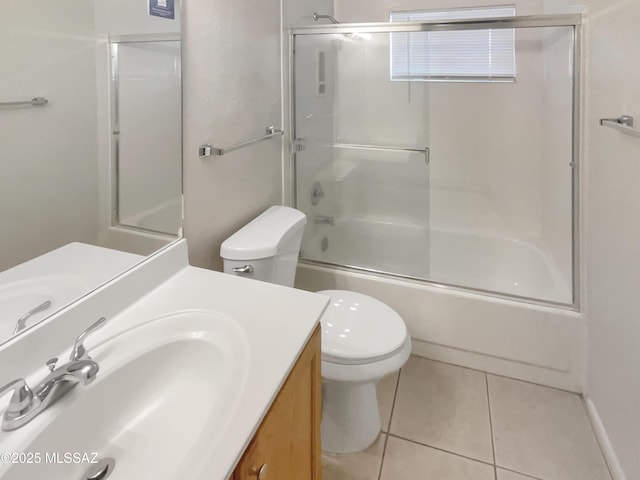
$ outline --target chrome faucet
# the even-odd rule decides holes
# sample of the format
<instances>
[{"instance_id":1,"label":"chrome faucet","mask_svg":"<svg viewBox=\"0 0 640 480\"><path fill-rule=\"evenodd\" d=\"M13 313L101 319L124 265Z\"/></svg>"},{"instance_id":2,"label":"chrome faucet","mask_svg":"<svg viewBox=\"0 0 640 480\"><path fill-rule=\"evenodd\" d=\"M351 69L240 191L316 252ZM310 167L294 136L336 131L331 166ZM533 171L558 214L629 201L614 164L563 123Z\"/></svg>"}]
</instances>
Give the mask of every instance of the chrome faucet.
<instances>
[{"instance_id":1,"label":"chrome faucet","mask_svg":"<svg viewBox=\"0 0 640 480\"><path fill-rule=\"evenodd\" d=\"M24 379L17 379L0 388L0 396L9 391L14 391L9 405L3 415L1 427L3 431L11 431L19 428L27 424L68 392L79 383L86 385L94 380L99 370L99 365L89 357L88 353L83 344L86 337L94 331L104 325L106 320L104 316L88 328L76 339L68 362L56 368L58 358L53 358L46 362L50 372L32 391Z\"/></svg>"},{"instance_id":2,"label":"chrome faucet","mask_svg":"<svg viewBox=\"0 0 640 480\"><path fill-rule=\"evenodd\" d=\"M335 221L333 216L319 215L315 215L314 219L314 223L317 224L323 224L334 225Z\"/></svg>"}]
</instances>

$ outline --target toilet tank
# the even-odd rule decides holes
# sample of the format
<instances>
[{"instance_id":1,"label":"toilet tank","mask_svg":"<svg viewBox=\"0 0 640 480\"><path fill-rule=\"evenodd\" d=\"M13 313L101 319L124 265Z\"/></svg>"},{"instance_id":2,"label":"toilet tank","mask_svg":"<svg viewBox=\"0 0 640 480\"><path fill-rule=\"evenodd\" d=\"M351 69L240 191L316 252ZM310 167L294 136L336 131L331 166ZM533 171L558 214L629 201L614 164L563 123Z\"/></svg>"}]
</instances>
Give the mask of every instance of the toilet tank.
<instances>
[{"instance_id":1,"label":"toilet tank","mask_svg":"<svg viewBox=\"0 0 640 480\"><path fill-rule=\"evenodd\" d=\"M227 273L292 287L294 283L297 264L306 218L303 213L293 208L282 206L273 206L264 212L224 241L221 247L220 255L224 260L224 272Z\"/></svg>"}]
</instances>

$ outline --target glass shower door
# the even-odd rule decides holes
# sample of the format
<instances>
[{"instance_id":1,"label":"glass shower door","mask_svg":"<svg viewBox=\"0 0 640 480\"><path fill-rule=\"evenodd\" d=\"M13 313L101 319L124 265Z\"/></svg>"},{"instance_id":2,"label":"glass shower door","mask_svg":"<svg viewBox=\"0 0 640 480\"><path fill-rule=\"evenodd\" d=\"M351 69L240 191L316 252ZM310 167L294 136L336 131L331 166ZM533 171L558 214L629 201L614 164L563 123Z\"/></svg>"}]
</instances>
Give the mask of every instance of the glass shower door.
<instances>
[{"instance_id":1,"label":"glass shower door","mask_svg":"<svg viewBox=\"0 0 640 480\"><path fill-rule=\"evenodd\" d=\"M427 137L427 121L428 90L421 84L391 82L388 58L391 37L387 34L356 36L337 34L298 36L295 42L295 142L296 204L308 217L301 257L316 261L390 273L422 277L429 274L429 153Z\"/></svg>"},{"instance_id":2,"label":"glass shower door","mask_svg":"<svg viewBox=\"0 0 640 480\"><path fill-rule=\"evenodd\" d=\"M303 28L294 37L294 96L296 204L309 217L302 248L302 259L432 282L483 293L563 305L576 305L577 186L579 182L577 146L579 142L577 98L579 63L576 53L578 16L492 18L483 18L461 22L352 25Z\"/></svg>"},{"instance_id":3,"label":"glass shower door","mask_svg":"<svg viewBox=\"0 0 640 480\"><path fill-rule=\"evenodd\" d=\"M177 40L166 41L145 40L145 41L112 42L113 147L115 170L115 224L162 234L176 235L181 227L182 211L181 159L182 155L182 92L181 69L181 42ZM151 190L146 188L151 181L155 187Z\"/></svg>"}]
</instances>

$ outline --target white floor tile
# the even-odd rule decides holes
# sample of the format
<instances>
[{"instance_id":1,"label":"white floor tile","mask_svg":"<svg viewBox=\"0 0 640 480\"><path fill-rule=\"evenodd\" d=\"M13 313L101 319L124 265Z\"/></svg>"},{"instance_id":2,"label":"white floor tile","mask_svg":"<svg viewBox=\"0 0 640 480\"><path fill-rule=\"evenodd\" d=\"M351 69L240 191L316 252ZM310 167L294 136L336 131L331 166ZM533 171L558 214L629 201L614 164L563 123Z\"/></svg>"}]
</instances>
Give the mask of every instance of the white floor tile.
<instances>
[{"instance_id":1,"label":"white floor tile","mask_svg":"<svg viewBox=\"0 0 640 480\"><path fill-rule=\"evenodd\" d=\"M495 376L489 375L488 380L496 455L496 464L522 473L547 480L610 480L610 476L579 396L570 393Z\"/></svg>"},{"instance_id":2,"label":"white floor tile","mask_svg":"<svg viewBox=\"0 0 640 480\"><path fill-rule=\"evenodd\" d=\"M506 470L498 468L497 471L497 480L535 480L534 477L530 477Z\"/></svg>"},{"instance_id":3,"label":"white floor tile","mask_svg":"<svg viewBox=\"0 0 640 480\"><path fill-rule=\"evenodd\" d=\"M403 440L389 436L382 469L381 480L494 480L494 470L492 466Z\"/></svg>"},{"instance_id":4,"label":"white floor tile","mask_svg":"<svg viewBox=\"0 0 640 480\"><path fill-rule=\"evenodd\" d=\"M493 464L493 454L485 373L436 362L412 356L402 369L390 431L395 435Z\"/></svg>"},{"instance_id":5,"label":"white floor tile","mask_svg":"<svg viewBox=\"0 0 640 480\"><path fill-rule=\"evenodd\" d=\"M378 480L381 462L382 459L386 435L380 435L376 442L366 450L358 453L341 455L323 454L322 458L323 476L323 480Z\"/></svg>"}]
</instances>

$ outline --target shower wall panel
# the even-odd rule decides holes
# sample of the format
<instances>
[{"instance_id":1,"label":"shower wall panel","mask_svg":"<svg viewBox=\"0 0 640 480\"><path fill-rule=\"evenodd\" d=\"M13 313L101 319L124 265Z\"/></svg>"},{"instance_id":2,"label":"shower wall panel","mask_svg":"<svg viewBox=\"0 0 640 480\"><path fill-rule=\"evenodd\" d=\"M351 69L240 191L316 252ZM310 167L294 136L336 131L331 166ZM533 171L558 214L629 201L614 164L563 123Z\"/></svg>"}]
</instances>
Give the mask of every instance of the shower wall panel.
<instances>
[{"instance_id":1,"label":"shower wall panel","mask_svg":"<svg viewBox=\"0 0 640 480\"><path fill-rule=\"evenodd\" d=\"M422 83L390 82L390 36L386 34L376 34L369 38L360 39L348 37L341 39L336 76L335 139L336 143L388 146L422 149L431 146L429 131L429 89ZM358 164L336 201L341 205L341 212L344 217L369 217L374 219L423 225L429 225L428 169L423 155L397 152L356 150L338 147L335 151L336 160ZM428 250L428 237L422 247Z\"/></svg>"}]
</instances>

